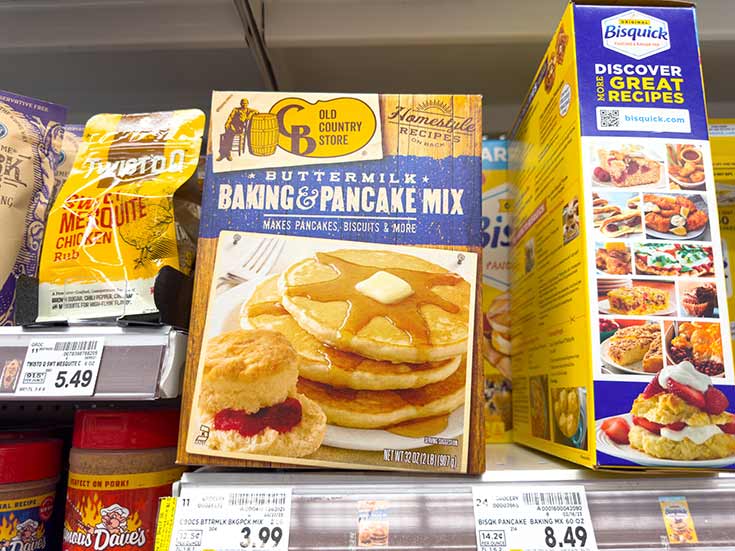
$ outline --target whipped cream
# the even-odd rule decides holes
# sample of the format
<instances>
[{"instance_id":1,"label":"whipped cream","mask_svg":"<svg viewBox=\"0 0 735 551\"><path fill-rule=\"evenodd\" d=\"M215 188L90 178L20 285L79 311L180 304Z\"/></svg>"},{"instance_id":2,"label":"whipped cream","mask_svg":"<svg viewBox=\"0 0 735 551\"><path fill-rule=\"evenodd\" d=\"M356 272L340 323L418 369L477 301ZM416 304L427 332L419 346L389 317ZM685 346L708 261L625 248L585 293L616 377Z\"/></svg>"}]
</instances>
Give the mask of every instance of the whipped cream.
<instances>
[{"instance_id":1,"label":"whipped cream","mask_svg":"<svg viewBox=\"0 0 735 551\"><path fill-rule=\"evenodd\" d=\"M666 389L668 382L670 378L681 384L688 386L703 393L707 390L710 385L710 378L706 375L696 370L692 364L688 361L684 361L675 365L668 365L659 372L659 383L662 388Z\"/></svg>"},{"instance_id":2,"label":"whipped cream","mask_svg":"<svg viewBox=\"0 0 735 551\"><path fill-rule=\"evenodd\" d=\"M699 445L702 444L712 437L723 432L717 425L705 425L703 426L687 426L680 431L673 430L663 427L660 430L661 437L671 440L679 442L686 438Z\"/></svg>"}]
</instances>

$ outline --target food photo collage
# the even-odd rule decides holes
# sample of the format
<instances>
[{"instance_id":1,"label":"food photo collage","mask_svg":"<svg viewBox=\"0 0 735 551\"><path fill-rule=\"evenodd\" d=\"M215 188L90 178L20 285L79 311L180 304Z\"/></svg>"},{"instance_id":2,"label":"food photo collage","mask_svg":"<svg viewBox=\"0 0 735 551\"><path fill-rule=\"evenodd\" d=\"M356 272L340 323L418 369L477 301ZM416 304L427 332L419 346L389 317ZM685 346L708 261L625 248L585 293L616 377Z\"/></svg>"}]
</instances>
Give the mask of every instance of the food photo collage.
<instances>
[{"instance_id":1,"label":"food photo collage","mask_svg":"<svg viewBox=\"0 0 735 551\"><path fill-rule=\"evenodd\" d=\"M649 375L659 372L666 365L673 365L688 360L697 371L712 377L723 378L725 373L722 351L723 322L718 304L726 298L715 282L723 262L714 256L713 233L717 231L711 219L706 190L714 184L704 169L706 152L703 145L686 143L664 143L658 140L627 141L615 144L605 140L590 145L588 156L592 184L591 207L592 211L601 375Z\"/></svg>"}]
</instances>

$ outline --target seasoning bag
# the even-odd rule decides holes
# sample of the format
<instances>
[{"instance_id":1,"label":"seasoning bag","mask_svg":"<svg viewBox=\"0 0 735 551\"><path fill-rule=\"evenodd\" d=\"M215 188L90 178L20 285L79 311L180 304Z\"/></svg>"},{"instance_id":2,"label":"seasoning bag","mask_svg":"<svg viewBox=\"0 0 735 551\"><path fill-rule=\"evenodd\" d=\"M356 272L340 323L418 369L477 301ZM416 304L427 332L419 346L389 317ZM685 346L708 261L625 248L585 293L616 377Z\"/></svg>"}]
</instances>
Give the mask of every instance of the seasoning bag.
<instances>
[{"instance_id":1,"label":"seasoning bag","mask_svg":"<svg viewBox=\"0 0 735 551\"><path fill-rule=\"evenodd\" d=\"M71 171L81 143L84 131L84 125L76 124L68 124L64 126L64 135L56 172L56 183L55 192L57 193L66 181ZM55 193L51 201L52 206L55 200Z\"/></svg>"},{"instance_id":2,"label":"seasoning bag","mask_svg":"<svg viewBox=\"0 0 735 551\"><path fill-rule=\"evenodd\" d=\"M174 194L194 174L198 163L205 118L200 110L180 110L176 111L127 115L101 114L89 119L73 168L50 211L39 276L39 321L117 317L157 312L153 296L154 279L166 265L186 273L192 269L193 255L190 246L181 248L177 236L183 235L175 222Z\"/></svg>"},{"instance_id":3,"label":"seasoning bag","mask_svg":"<svg viewBox=\"0 0 735 551\"><path fill-rule=\"evenodd\" d=\"M55 187L55 175L62 146L67 108L55 104L6 92L0 91L0 236L0 326L15 325L15 303L17 279L22 275L36 278L48 206Z\"/></svg>"}]
</instances>

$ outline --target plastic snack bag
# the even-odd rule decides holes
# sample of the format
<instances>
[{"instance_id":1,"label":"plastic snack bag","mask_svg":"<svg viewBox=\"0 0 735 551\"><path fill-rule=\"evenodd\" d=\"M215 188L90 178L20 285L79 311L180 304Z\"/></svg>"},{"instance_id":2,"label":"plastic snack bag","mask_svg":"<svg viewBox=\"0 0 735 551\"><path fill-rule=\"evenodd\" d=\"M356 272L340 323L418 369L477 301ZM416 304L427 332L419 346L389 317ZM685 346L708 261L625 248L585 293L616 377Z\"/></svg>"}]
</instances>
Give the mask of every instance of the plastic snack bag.
<instances>
[{"instance_id":1,"label":"plastic snack bag","mask_svg":"<svg viewBox=\"0 0 735 551\"><path fill-rule=\"evenodd\" d=\"M56 170L56 182L55 193L50 202L53 205L56 195L66 181L73 167L82 139L84 131L84 125L78 124L66 124L64 127L64 135L62 145Z\"/></svg>"},{"instance_id":2,"label":"plastic snack bag","mask_svg":"<svg viewBox=\"0 0 735 551\"><path fill-rule=\"evenodd\" d=\"M0 234L0 319L0 325L15 325L16 295L17 279L22 276L36 277L48 206L55 187L55 175L62 146L67 108L47 102L0 91Z\"/></svg>"},{"instance_id":3,"label":"plastic snack bag","mask_svg":"<svg viewBox=\"0 0 735 551\"><path fill-rule=\"evenodd\" d=\"M39 321L119 317L157 312L153 294L154 281L160 270L166 266L188 273L193 265L193 254L190 247L181 246L178 237L182 233L175 220L174 194L194 174L198 163L205 118L200 110L180 110L176 111L127 115L105 114L96 115L88 121L75 163L50 212L39 277Z\"/></svg>"}]
</instances>

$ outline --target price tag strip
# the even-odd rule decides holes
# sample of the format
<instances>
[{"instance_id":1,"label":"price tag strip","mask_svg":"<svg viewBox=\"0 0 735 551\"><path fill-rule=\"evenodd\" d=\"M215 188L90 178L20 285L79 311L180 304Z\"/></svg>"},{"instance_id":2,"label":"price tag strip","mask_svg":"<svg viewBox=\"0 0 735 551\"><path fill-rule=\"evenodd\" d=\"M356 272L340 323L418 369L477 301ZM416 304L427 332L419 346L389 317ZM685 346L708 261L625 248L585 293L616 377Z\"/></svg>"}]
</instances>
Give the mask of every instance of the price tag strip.
<instances>
[{"instance_id":1,"label":"price tag strip","mask_svg":"<svg viewBox=\"0 0 735 551\"><path fill-rule=\"evenodd\" d=\"M30 397L48 397L93 396L104 346L104 337L52 339L47 338L30 340L22 369L15 388L15 394Z\"/></svg>"},{"instance_id":2,"label":"price tag strip","mask_svg":"<svg viewBox=\"0 0 735 551\"><path fill-rule=\"evenodd\" d=\"M478 551L598 551L584 487L580 485L548 486L537 487L484 485L472 487Z\"/></svg>"},{"instance_id":3,"label":"price tag strip","mask_svg":"<svg viewBox=\"0 0 735 551\"><path fill-rule=\"evenodd\" d=\"M291 488L198 487L185 485L177 502L173 531L169 551L245 551L249 550L288 551L291 509Z\"/></svg>"}]
</instances>

